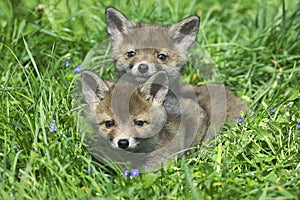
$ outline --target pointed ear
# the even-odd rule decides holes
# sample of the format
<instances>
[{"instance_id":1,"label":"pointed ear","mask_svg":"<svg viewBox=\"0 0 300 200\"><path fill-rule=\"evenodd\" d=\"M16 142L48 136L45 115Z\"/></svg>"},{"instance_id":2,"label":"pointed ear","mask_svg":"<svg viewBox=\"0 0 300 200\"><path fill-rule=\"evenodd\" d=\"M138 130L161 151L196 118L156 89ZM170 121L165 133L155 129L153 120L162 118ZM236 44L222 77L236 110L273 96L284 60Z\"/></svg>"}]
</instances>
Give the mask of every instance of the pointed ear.
<instances>
[{"instance_id":1,"label":"pointed ear","mask_svg":"<svg viewBox=\"0 0 300 200\"><path fill-rule=\"evenodd\" d=\"M169 90L169 81L166 72L160 71L151 76L140 89L140 92L142 95L146 100L150 100L158 104L162 104L165 100Z\"/></svg>"},{"instance_id":2,"label":"pointed ear","mask_svg":"<svg viewBox=\"0 0 300 200\"><path fill-rule=\"evenodd\" d=\"M122 38L122 34L127 33L129 29L134 27L135 25L136 24L127 19L127 17L121 13L121 12L116 9L112 7L107 7L106 10L106 15L105 13L106 19L107 29L109 36L112 41L116 41L121 39Z\"/></svg>"},{"instance_id":3,"label":"pointed ear","mask_svg":"<svg viewBox=\"0 0 300 200\"><path fill-rule=\"evenodd\" d=\"M91 104L99 102L105 98L109 93L109 88L103 80L99 78L96 74L90 71L83 71L81 74L81 78L82 92L84 95L84 96L86 103Z\"/></svg>"},{"instance_id":4,"label":"pointed ear","mask_svg":"<svg viewBox=\"0 0 300 200\"><path fill-rule=\"evenodd\" d=\"M200 17L196 16L191 16L177 23L172 25L169 29L169 33L171 36L173 40L177 45L180 48L178 49L183 49L187 51L192 46L196 39L200 23Z\"/></svg>"}]
</instances>

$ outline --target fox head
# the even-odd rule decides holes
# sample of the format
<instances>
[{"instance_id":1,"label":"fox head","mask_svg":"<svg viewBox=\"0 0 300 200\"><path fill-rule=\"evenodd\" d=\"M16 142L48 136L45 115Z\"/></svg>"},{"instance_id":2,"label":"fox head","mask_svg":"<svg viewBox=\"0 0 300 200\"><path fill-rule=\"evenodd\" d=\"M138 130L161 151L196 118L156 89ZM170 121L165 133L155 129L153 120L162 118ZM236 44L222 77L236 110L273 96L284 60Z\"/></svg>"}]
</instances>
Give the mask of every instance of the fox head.
<instances>
[{"instance_id":1,"label":"fox head","mask_svg":"<svg viewBox=\"0 0 300 200\"><path fill-rule=\"evenodd\" d=\"M113 148L117 148L133 152L141 152L146 153L152 151L155 147L160 136L162 130L165 125L167 117L166 112L163 106L164 101L168 92L168 79L165 72L160 72L155 74L141 86L137 86L131 83L118 83L114 85L107 84L95 74L89 71L83 71L81 75L81 82L83 95L85 100L88 105L88 120L92 125L96 133L103 137L110 143Z\"/></svg>"},{"instance_id":2,"label":"fox head","mask_svg":"<svg viewBox=\"0 0 300 200\"><path fill-rule=\"evenodd\" d=\"M166 71L170 77L178 77L178 74L183 65L187 62L188 52L195 41L200 23L200 18L197 16L191 16L168 27L156 25L142 24L137 24L129 20L121 12L109 6L106 10L106 16L107 30L113 47L112 52L113 59L116 61L116 67L119 72L129 73L131 75L139 82L143 82L149 78L150 76L159 71Z\"/></svg>"}]
</instances>

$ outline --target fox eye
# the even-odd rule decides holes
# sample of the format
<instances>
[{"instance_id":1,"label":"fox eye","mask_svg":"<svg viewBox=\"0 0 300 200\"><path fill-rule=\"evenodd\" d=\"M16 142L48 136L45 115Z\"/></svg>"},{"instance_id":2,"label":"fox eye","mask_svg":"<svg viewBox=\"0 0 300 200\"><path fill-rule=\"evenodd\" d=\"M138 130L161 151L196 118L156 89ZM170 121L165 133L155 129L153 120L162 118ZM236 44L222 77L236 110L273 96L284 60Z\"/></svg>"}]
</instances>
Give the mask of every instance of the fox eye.
<instances>
[{"instance_id":1,"label":"fox eye","mask_svg":"<svg viewBox=\"0 0 300 200\"><path fill-rule=\"evenodd\" d=\"M116 123L112 120L107 120L103 123L105 124L106 128L110 128L114 126L115 124Z\"/></svg>"},{"instance_id":2,"label":"fox eye","mask_svg":"<svg viewBox=\"0 0 300 200\"><path fill-rule=\"evenodd\" d=\"M136 54L136 52L134 51L131 51L127 52L127 57L130 58L135 56Z\"/></svg>"},{"instance_id":3,"label":"fox eye","mask_svg":"<svg viewBox=\"0 0 300 200\"><path fill-rule=\"evenodd\" d=\"M141 120L135 120L134 123L136 126L142 127L143 126L145 122Z\"/></svg>"},{"instance_id":4,"label":"fox eye","mask_svg":"<svg viewBox=\"0 0 300 200\"><path fill-rule=\"evenodd\" d=\"M157 58L163 61L166 60L167 56L167 55L161 53L157 55Z\"/></svg>"}]
</instances>

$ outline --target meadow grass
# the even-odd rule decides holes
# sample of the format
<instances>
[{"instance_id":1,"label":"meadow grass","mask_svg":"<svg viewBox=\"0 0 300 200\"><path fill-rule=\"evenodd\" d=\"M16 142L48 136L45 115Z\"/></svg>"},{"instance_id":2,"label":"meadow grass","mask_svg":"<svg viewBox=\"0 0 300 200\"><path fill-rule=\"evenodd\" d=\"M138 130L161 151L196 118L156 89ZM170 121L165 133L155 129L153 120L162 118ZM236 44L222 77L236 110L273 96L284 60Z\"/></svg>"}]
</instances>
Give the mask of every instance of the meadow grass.
<instances>
[{"instance_id":1,"label":"meadow grass","mask_svg":"<svg viewBox=\"0 0 300 200\"><path fill-rule=\"evenodd\" d=\"M0 199L85 199L89 198L112 199L300 199L300 123L300 101L299 97L300 75L300 2L289 0L260 0L247 1L237 0L177 1L173 0L161 1L134 1L66 0L44 1L38 10L39 0L27 1L5 0L0 2L1 11L0 16L0 188ZM201 17L201 26L197 40L211 55L226 86L248 103L253 112L244 116L244 121L235 125L229 122L224 127L219 137L203 145L196 153L175 160L157 172L141 174L140 176L126 179L119 168L109 169L93 160L84 143L79 131L78 122L73 113L73 93L75 82L79 75L73 71L83 60L88 51L98 43L107 39L104 17L105 7L111 5L116 7L132 19L149 23L170 24L190 15L197 14ZM192 74L191 69L185 71L185 77L191 81Z\"/></svg>"}]
</instances>

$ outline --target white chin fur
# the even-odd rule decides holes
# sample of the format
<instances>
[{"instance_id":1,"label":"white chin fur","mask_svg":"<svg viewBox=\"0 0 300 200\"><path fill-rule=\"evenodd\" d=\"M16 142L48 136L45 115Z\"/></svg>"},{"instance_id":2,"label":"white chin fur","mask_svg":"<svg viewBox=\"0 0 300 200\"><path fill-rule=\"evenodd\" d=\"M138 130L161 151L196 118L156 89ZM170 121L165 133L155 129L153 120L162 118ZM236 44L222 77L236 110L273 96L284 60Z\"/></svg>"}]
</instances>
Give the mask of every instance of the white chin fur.
<instances>
[{"instance_id":1,"label":"white chin fur","mask_svg":"<svg viewBox=\"0 0 300 200\"><path fill-rule=\"evenodd\" d=\"M147 81L150 76L145 76L147 77L135 77L136 81L138 82L142 82L142 83Z\"/></svg>"}]
</instances>

